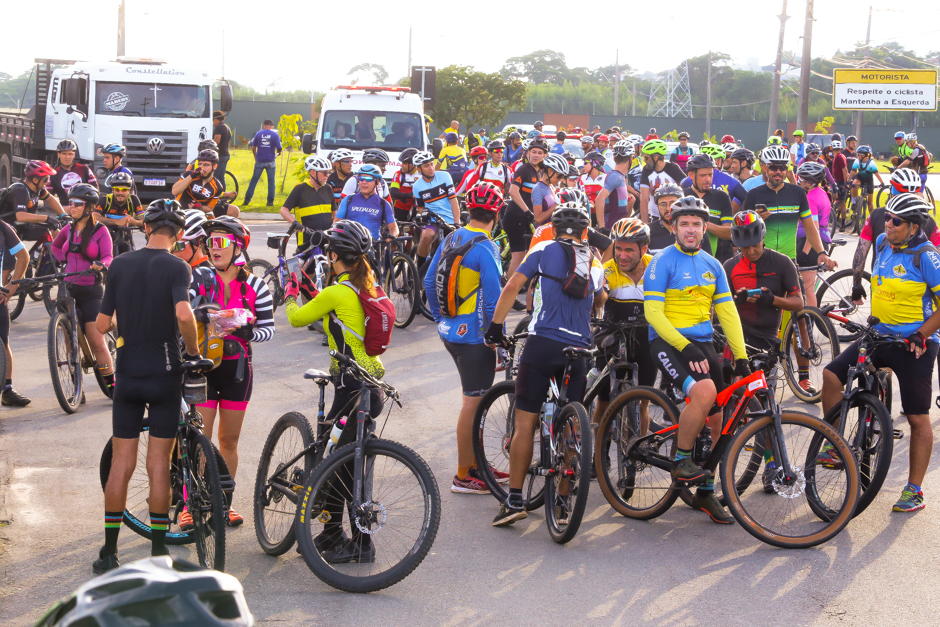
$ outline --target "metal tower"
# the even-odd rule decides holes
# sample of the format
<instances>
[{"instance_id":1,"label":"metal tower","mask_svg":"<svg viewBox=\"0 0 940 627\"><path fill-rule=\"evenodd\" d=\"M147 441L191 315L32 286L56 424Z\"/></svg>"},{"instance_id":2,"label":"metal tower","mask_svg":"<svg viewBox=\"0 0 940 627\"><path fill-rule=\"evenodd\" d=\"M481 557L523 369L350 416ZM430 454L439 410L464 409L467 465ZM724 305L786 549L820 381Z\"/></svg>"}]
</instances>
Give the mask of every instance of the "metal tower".
<instances>
[{"instance_id":1,"label":"metal tower","mask_svg":"<svg viewBox=\"0 0 940 627\"><path fill-rule=\"evenodd\" d=\"M678 67L661 73L652 85L649 102L648 115L652 117L665 117L669 118L682 117L692 118L691 94L690 89L687 61Z\"/></svg>"}]
</instances>

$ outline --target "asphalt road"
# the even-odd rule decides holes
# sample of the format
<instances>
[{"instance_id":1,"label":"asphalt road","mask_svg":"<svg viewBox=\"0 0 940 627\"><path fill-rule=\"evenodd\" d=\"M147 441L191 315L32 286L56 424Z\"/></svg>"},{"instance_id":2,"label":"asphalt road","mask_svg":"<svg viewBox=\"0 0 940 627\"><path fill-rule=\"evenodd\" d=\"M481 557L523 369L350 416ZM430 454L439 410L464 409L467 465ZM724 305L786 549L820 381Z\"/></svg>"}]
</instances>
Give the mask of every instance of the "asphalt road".
<instances>
[{"instance_id":1,"label":"asphalt road","mask_svg":"<svg viewBox=\"0 0 940 627\"><path fill-rule=\"evenodd\" d=\"M714 625L936 624L940 580L933 565L939 554L937 499L940 489L936 457L924 482L929 508L911 516L889 511L906 479L908 439L896 443L895 460L884 489L870 508L829 544L810 550L786 551L762 544L736 525L720 526L680 503L657 520L642 523L615 515L593 483L584 524L575 540L562 547L550 541L540 510L511 528L496 529L489 525L498 505L490 496L452 494L448 488L456 466L454 431L460 398L457 374L432 325L419 317L408 329L395 331L394 346L386 356L387 380L403 392L404 410L394 410L384 435L412 446L430 463L443 495L443 521L431 554L411 576L390 589L370 595L347 595L322 584L293 550L279 558L268 557L259 549L252 526L250 495L261 447L271 425L285 412L295 410L315 416L315 385L301 378L305 368L325 368L329 359L316 333L288 327L283 312L277 312L275 339L255 346L255 387L240 446L241 459L234 505L247 519L241 528L228 531L227 570L243 582L249 606L261 625L320 625L330 622L464 626L489 624ZM87 404L71 417L61 411L52 392L46 354L47 315L40 304L31 302L12 328L16 387L34 400L27 409L0 409L0 625L31 625L50 605L92 577L91 565L102 542L102 502L97 463L110 434L110 402L101 395L92 378L86 379ZM120 538L120 555L124 564L149 555L149 544L125 527ZM251 223L255 234L283 230L282 223ZM255 237L251 255L270 258L262 237ZM855 247L853 241L836 257L845 268ZM174 555L193 558L188 547L170 547ZM895 423L906 434L910 432L902 416Z\"/></svg>"}]
</instances>

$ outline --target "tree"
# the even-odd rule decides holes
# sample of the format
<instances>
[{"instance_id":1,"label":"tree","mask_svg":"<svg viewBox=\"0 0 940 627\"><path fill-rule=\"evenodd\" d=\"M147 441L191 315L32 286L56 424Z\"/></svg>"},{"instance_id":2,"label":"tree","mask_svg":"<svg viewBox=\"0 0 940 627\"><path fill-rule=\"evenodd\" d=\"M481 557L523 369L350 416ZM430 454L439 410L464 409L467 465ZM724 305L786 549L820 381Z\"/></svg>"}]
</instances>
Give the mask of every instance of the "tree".
<instances>
[{"instance_id":1,"label":"tree","mask_svg":"<svg viewBox=\"0 0 940 627\"><path fill-rule=\"evenodd\" d=\"M355 77L350 82L354 85L358 84L361 80L372 77L370 83L376 85L384 85L390 75L381 64L363 63L352 67L346 75Z\"/></svg>"},{"instance_id":2,"label":"tree","mask_svg":"<svg viewBox=\"0 0 940 627\"><path fill-rule=\"evenodd\" d=\"M498 73L489 74L477 71L470 66L460 66L452 65L437 71L435 105L429 109L435 119L445 121L458 120L470 127L483 126L490 127L500 122L511 109L519 109L524 106L526 95L526 84L520 80L512 78L506 79Z\"/></svg>"},{"instance_id":3,"label":"tree","mask_svg":"<svg viewBox=\"0 0 940 627\"><path fill-rule=\"evenodd\" d=\"M564 53L546 49L533 52L527 55L507 59L499 74L506 78L525 79L534 83L550 83L561 85L570 76L571 70L567 67Z\"/></svg>"},{"instance_id":4,"label":"tree","mask_svg":"<svg viewBox=\"0 0 940 627\"><path fill-rule=\"evenodd\" d=\"M278 132L287 160L287 168L283 165L283 157L281 167L284 172L280 191L283 193L286 179L287 171L291 161L291 153L300 148L300 143L297 136L302 118L302 114L282 114L278 122Z\"/></svg>"}]
</instances>

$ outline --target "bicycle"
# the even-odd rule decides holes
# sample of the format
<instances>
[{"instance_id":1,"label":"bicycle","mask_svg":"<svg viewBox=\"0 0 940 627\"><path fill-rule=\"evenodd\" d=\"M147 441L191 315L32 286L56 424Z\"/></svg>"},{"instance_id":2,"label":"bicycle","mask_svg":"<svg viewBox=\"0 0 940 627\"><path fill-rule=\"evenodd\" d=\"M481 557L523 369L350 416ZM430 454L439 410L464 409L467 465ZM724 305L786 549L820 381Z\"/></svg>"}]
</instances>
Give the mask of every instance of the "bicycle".
<instances>
[{"instance_id":1,"label":"bicycle","mask_svg":"<svg viewBox=\"0 0 940 627\"><path fill-rule=\"evenodd\" d=\"M53 238L50 231L61 227L66 222L62 221L56 228L45 223L38 224L47 231L29 248L29 263L24 275L25 280L54 274L59 271L60 265L52 252L52 244ZM55 311L55 300L51 293L51 286L38 285L20 291L14 296L18 299L10 309L10 317L13 321L20 315L25 305L25 301L27 294L32 301L42 300L48 313L51 317ZM17 223L18 226L37 223Z\"/></svg>"},{"instance_id":2,"label":"bicycle","mask_svg":"<svg viewBox=\"0 0 940 627\"><path fill-rule=\"evenodd\" d=\"M237 198L239 190L239 183L237 178L230 170L226 170L225 175L225 181L223 181L224 188L224 192L234 192L233 198Z\"/></svg>"},{"instance_id":3,"label":"bicycle","mask_svg":"<svg viewBox=\"0 0 940 627\"><path fill-rule=\"evenodd\" d=\"M697 436L692 459L713 474L720 464L721 491L733 516L742 527L759 540L783 548L805 548L824 543L839 533L851 519L859 498L858 468L848 445L833 427L809 415L782 411L769 391L763 370L739 380L718 394L715 407L724 415L722 431L713 444L708 426ZM644 521L662 515L675 503L683 489L697 485L696 481L679 483L672 479L673 459L677 448L678 410L665 394L655 388L639 387L627 391L613 401L602 419L595 442L595 463L599 485L610 505L621 515ZM748 490L757 475L766 448L775 465L768 479L770 490ZM839 469L830 469L817 465L816 456L829 443L847 462ZM662 415L665 429L646 428L640 418L639 404L644 403ZM754 399L762 405L760 411L749 410Z\"/></svg>"},{"instance_id":4,"label":"bicycle","mask_svg":"<svg viewBox=\"0 0 940 627\"><path fill-rule=\"evenodd\" d=\"M318 434L315 438L306 417L297 412L288 412L277 421L267 437L259 464L254 491L255 531L263 551L271 555L282 555L296 542L310 570L324 583L347 592L370 592L388 588L411 574L428 554L439 530L441 514L441 497L435 477L425 461L411 448L375 435L375 421L371 417L371 398L374 390L401 407L399 393L396 389L372 376L353 359L333 350L329 351L345 374L363 381L363 387L332 422L325 421L325 387L332 379L328 373L311 368L303 376L319 385ZM330 522L339 514L344 536L367 536L374 547L374 554L362 551L346 564L326 562L318 544L314 524ZM355 419L355 441L333 448L331 430Z\"/></svg>"},{"instance_id":5,"label":"bicycle","mask_svg":"<svg viewBox=\"0 0 940 627\"><path fill-rule=\"evenodd\" d=\"M184 361L180 367L184 374L180 417L170 464L171 504L169 515L170 521L165 542L169 545L195 544L199 565L224 572L225 560L225 528L228 517L228 495L234 491L235 484L221 455L202 432L203 421L195 406L206 401L206 380L202 373L213 367L210 360ZM143 538L151 539L152 535L149 519L149 483L146 467L147 438L143 438L143 445L138 447L138 463L128 489L128 503L123 513L123 523ZM113 447L110 438L103 450L99 465L99 473L102 490L106 489L112 461ZM193 527L186 532L179 527L179 518L184 509L192 516ZM145 418L141 431L142 435L149 435L149 426Z\"/></svg>"},{"instance_id":6,"label":"bicycle","mask_svg":"<svg viewBox=\"0 0 940 627\"><path fill-rule=\"evenodd\" d=\"M797 312L792 312L781 334L780 353L787 385L798 399L808 403L818 403L821 399L823 368L841 353L841 345L837 333L825 313L816 307L805 307ZM816 392L811 394L800 386L799 374L800 358L806 361L809 372L809 380Z\"/></svg>"},{"instance_id":7,"label":"bicycle","mask_svg":"<svg viewBox=\"0 0 940 627\"><path fill-rule=\"evenodd\" d=\"M284 286L291 272L297 273L301 283L303 297L311 298L314 291L322 290L328 283L331 272L328 259L319 247L311 247L290 258L286 257L287 244L294 233L301 231L308 234L313 232L301 225L297 220L289 225L287 233L283 234L267 233L267 247L278 251L276 266L263 259L250 260L246 266L249 272L262 279L267 285L272 297L272 306L274 311L285 303ZM308 276L304 269L312 265L312 276Z\"/></svg>"},{"instance_id":8,"label":"bicycle","mask_svg":"<svg viewBox=\"0 0 940 627\"><path fill-rule=\"evenodd\" d=\"M418 281L420 313L428 320L433 322L434 320L427 302L427 297L424 288L424 279L430 266L432 258L438 247L444 239L459 227L448 224L439 216L429 211L416 215L414 222L415 226L426 227L435 226L435 235L430 246L427 259L418 270Z\"/></svg>"},{"instance_id":9,"label":"bicycle","mask_svg":"<svg viewBox=\"0 0 940 627\"><path fill-rule=\"evenodd\" d=\"M383 232L384 239L376 241L373 246L373 255L370 262L376 273L377 283L381 285L394 306L396 314L395 327L406 328L413 320L419 308L418 283L418 271L411 257L397 249L399 245L404 246L412 242L411 236L389 237L387 232Z\"/></svg>"},{"instance_id":10,"label":"bicycle","mask_svg":"<svg viewBox=\"0 0 940 627\"><path fill-rule=\"evenodd\" d=\"M590 484L590 442L591 424L584 404L567 400L567 388L572 367L577 360L590 358L597 351L572 347L563 350L567 361L562 379L552 378L547 398L540 413L535 445L538 456L529 467L523 490L527 510L532 511L547 503L545 520L552 540L563 544L574 538L583 518ZM474 417L473 428L473 449L479 475L497 500L504 502L509 494L493 473L493 469L508 468L510 443L513 436L515 415L515 381L507 380L494 385L483 396ZM519 336L507 336L505 346L511 357Z\"/></svg>"},{"instance_id":11,"label":"bicycle","mask_svg":"<svg viewBox=\"0 0 940 627\"><path fill-rule=\"evenodd\" d=\"M113 255L115 257L127 252L135 251L136 247L133 240L134 233L142 231L140 227L133 227L114 225L108 225L107 227L112 235Z\"/></svg>"},{"instance_id":12,"label":"bicycle","mask_svg":"<svg viewBox=\"0 0 940 627\"><path fill-rule=\"evenodd\" d=\"M798 268L799 271L816 269L817 273L815 286L817 307L823 309L830 304L843 311L844 315L852 320L857 324L862 324L870 315L870 302L864 302L857 304L850 299L854 283L853 268L848 268L831 273L823 263L816 267L806 267ZM858 339L859 335L848 332L841 332L837 331L839 342L852 342ZM862 285L867 294L871 294L871 276L869 272L862 270ZM840 246L845 244L845 240L833 240L833 246Z\"/></svg>"}]
</instances>

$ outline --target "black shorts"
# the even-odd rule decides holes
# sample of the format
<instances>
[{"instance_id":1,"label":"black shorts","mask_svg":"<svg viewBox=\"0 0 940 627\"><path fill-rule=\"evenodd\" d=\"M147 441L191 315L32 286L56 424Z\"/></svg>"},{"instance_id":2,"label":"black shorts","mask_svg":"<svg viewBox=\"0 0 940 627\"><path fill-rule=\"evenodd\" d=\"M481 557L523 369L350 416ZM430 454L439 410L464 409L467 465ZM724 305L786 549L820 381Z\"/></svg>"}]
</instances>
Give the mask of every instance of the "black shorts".
<instances>
[{"instance_id":1,"label":"black shorts","mask_svg":"<svg viewBox=\"0 0 940 627\"><path fill-rule=\"evenodd\" d=\"M870 195L874 193L874 181L873 179L867 182L863 181L857 177L853 180L857 180L861 183L859 189L863 191L865 194Z\"/></svg>"},{"instance_id":2,"label":"black shorts","mask_svg":"<svg viewBox=\"0 0 940 627\"><path fill-rule=\"evenodd\" d=\"M218 367L206 374L207 382L207 402L198 406L205 407L238 410L245 410L250 400L253 386L253 372L251 359L246 356L241 380L237 380L237 372L240 359L224 359Z\"/></svg>"},{"instance_id":3,"label":"black shorts","mask_svg":"<svg viewBox=\"0 0 940 627\"><path fill-rule=\"evenodd\" d=\"M496 351L484 344L460 344L452 343L442 339L445 347L452 357L457 367L464 396L473 397L481 397L492 385L495 377Z\"/></svg>"},{"instance_id":4,"label":"black shorts","mask_svg":"<svg viewBox=\"0 0 940 627\"><path fill-rule=\"evenodd\" d=\"M726 386L720 360L711 342L700 342L692 341L691 343L702 351L708 363L709 371L705 374L690 370L688 364L677 350L661 338L657 337L651 343L650 351L665 380L672 382L675 387L682 390L687 396L693 384L710 378L714 382L717 392L722 391Z\"/></svg>"},{"instance_id":5,"label":"black shorts","mask_svg":"<svg viewBox=\"0 0 940 627\"><path fill-rule=\"evenodd\" d=\"M639 386L653 386L655 382L657 369L650 353L650 345L648 337L648 328L637 328L628 332L628 340L627 359L637 365L637 380ZM605 376L605 380L598 385L598 400L605 402L610 402L610 378ZM610 360L611 355L598 353L595 363L598 370L602 370ZM625 368L618 368L617 377L624 377L629 375Z\"/></svg>"},{"instance_id":6,"label":"black shorts","mask_svg":"<svg viewBox=\"0 0 940 627\"><path fill-rule=\"evenodd\" d=\"M9 343L10 317L8 304L4 303L0 305L0 339L5 346Z\"/></svg>"},{"instance_id":7,"label":"black shorts","mask_svg":"<svg viewBox=\"0 0 940 627\"><path fill-rule=\"evenodd\" d=\"M928 342L926 351L919 359L904 347L892 345L878 347L871 355L872 362L876 368L890 368L899 387L903 413L913 415L928 415L932 404L932 376L940 345L935 342ZM824 368L835 374L844 386L847 381L849 368L857 363L859 355L858 341L846 348Z\"/></svg>"},{"instance_id":8,"label":"black shorts","mask_svg":"<svg viewBox=\"0 0 940 627\"><path fill-rule=\"evenodd\" d=\"M85 324L95 322L100 312L103 298L104 288L102 284L86 285L68 284L68 289L71 296L75 299L77 312L82 323Z\"/></svg>"},{"instance_id":9,"label":"black shorts","mask_svg":"<svg viewBox=\"0 0 940 627\"><path fill-rule=\"evenodd\" d=\"M397 208L393 210L395 219L398 222L413 222L414 218L414 210L401 210Z\"/></svg>"},{"instance_id":10,"label":"black shorts","mask_svg":"<svg viewBox=\"0 0 940 627\"><path fill-rule=\"evenodd\" d=\"M807 239L806 237L798 237L796 245L797 247L797 255L796 264L798 268L802 267L815 266L819 264L818 258L819 254L810 247L809 253L804 253L803 249L806 243Z\"/></svg>"},{"instance_id":11,"label":"black shorts","mask_svg":"<svg viewBox=\"0 0 940 627\"><path fill-rule=\"evenodd\" d=\"M39 223L23 223L25 224L16 225L15 230L22 241L37 241L43 238L50 231L47 227Z\"/></svg>"},{"instance_id":12,"label":"black shorts","mask_svg":"<svg viewBox=\"0 0 940 627\"><path fill-rule=\"evenodd\" d=\"M525 252L531 239L526 237L532 233L530 226L534 220L532 213L528 211L524 211L518 208L514 203L511 203L505 208L502 220L502 227L507 236L508 245L511 253Z\"/></svg>"},{"instance_id":13,"label":"black shorts","mask_svg":"<svg viewBox=\"0 0 940 627\"><path fill-rule=\"evenodd\" d=\"M527 340L520 359L515 384L516 408L532 413L539 413L548 396L551 378L556 377L560 380L564 373L566 359L563 352L571 344L536 336L530 335ZM581 402L584 398L589 361L580 359L573 364L567 392L569 402Z\"/></svg>"},{"instance_id":14,"label":"black shorts","mask_svg":"<svg viewBox=\"0 0 940 627\"><path fill-rule=\"evenodd\" d=\"M149 421L150 435L161 438L175 438L181 414L182 392L182 374L147 377L130 377L118 373L114 389L112 413L112 435L118 438L135 439L139 437L146 407Z\"/></svg>"}]
</instances>

